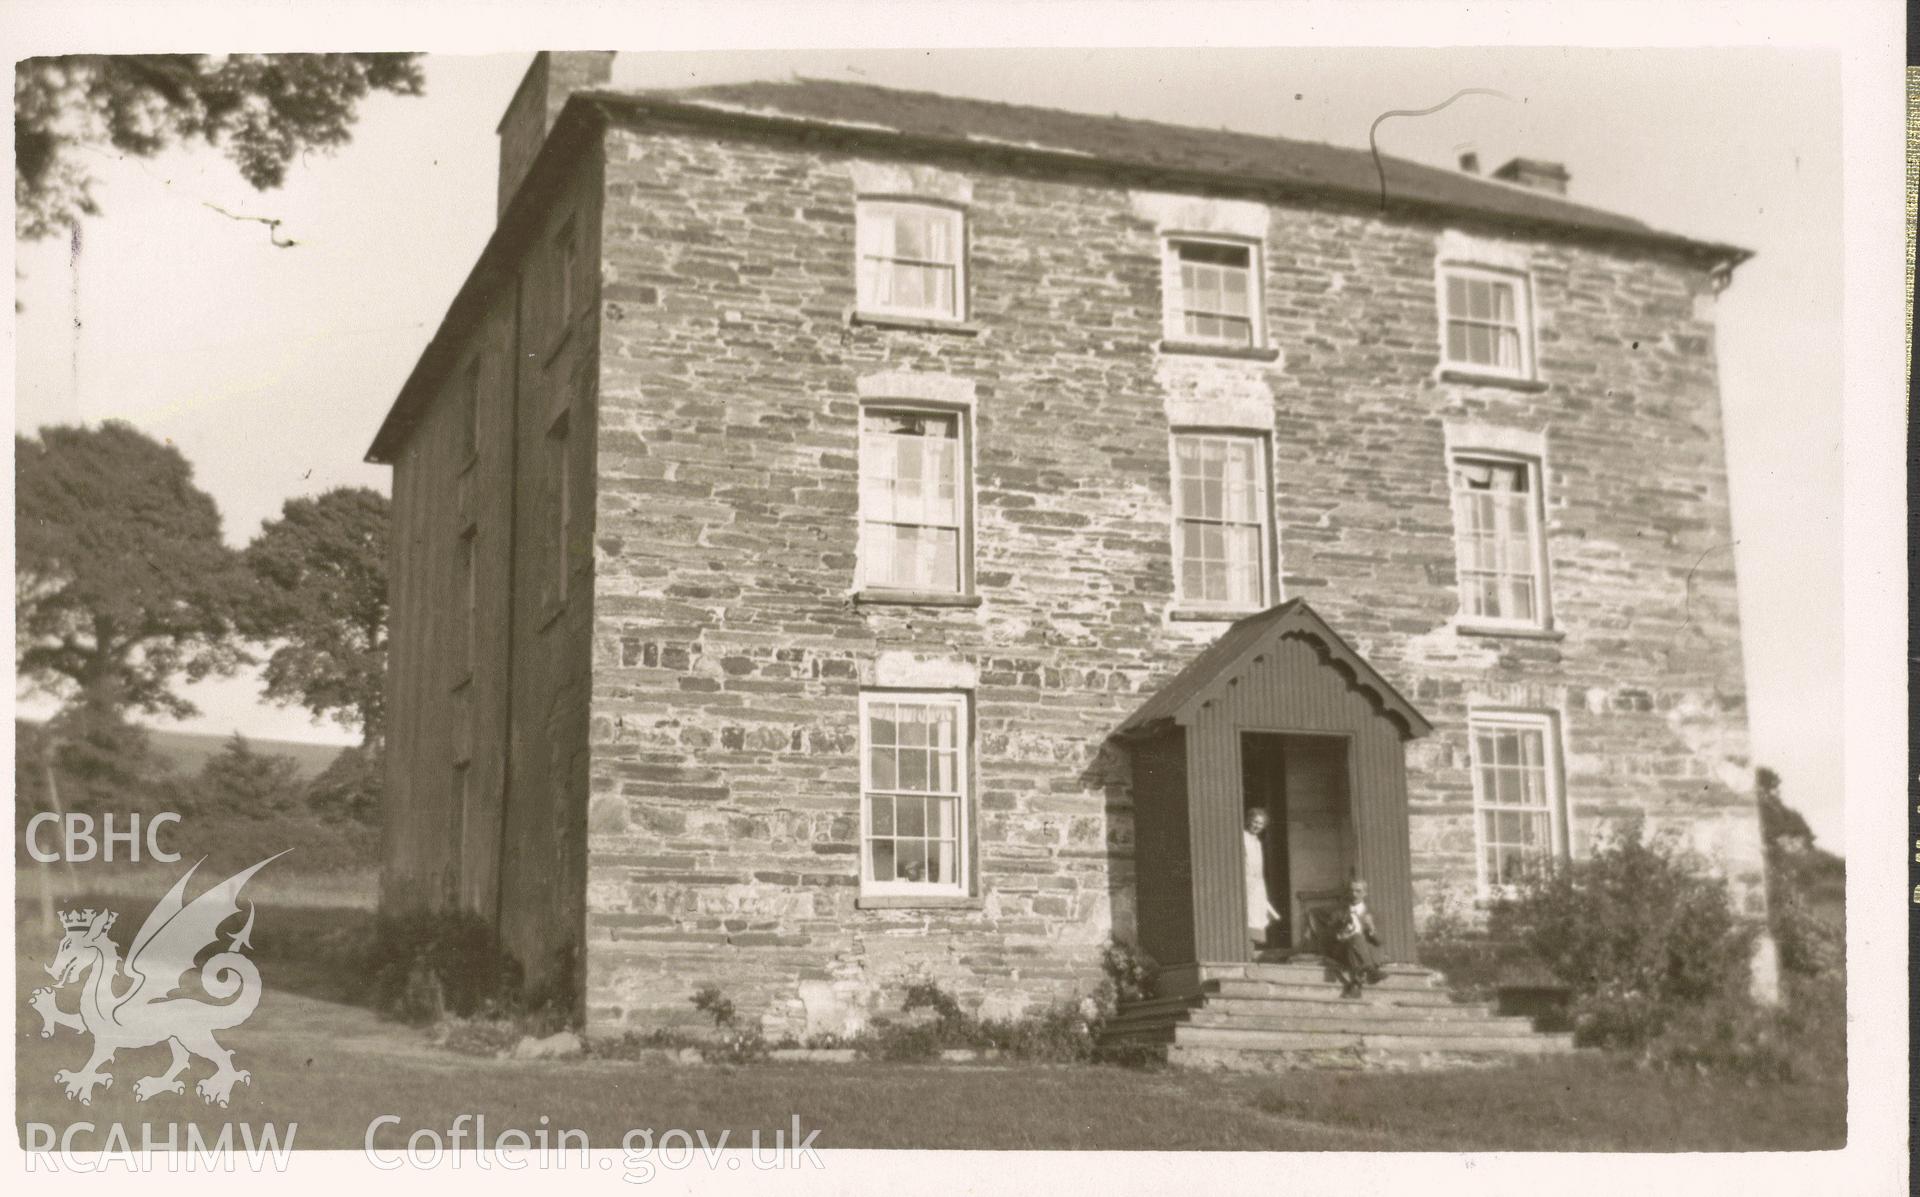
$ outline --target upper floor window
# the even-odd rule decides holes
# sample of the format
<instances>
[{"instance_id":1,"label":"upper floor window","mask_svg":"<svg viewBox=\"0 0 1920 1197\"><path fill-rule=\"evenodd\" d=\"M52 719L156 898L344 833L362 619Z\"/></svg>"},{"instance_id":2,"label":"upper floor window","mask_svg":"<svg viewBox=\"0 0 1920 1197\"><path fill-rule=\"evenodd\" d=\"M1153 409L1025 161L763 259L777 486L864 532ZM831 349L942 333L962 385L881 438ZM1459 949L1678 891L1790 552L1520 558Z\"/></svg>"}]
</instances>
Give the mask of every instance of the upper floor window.
<instances>
[{"instance_id":1,"label":"upper floor window","mask_svg":"<svg viewBox=\"0 0 1920 1197\"><path fill-rule=\"evenodd\" d=\"M1257 348L1263 344L1258 283L1259 257L1257 246L1246 242L1180 238L1170 238L1166 244L1170 262L1166 278L1178 284L1167 298L1169 306L1168 334L1180 340L1233 348Z\"/></svg>"},{"instance_id":2,"label":"upper floor window","mask_svg":"<svg viewBox=\"0 0 1920 1197\"><path fill-rule=\"evenodd\" d=\"M861 550L862 588L940 594L961 594L967 586L967 482L966 419L961 412L867 407L861 411Z\"/></svg>"},{"instance_id":3,"label":"upper floor window","mask_svg":"<svg viewBox=\"0 0 1920 1197\"><path fill-rule=\"evenodd\" d=\"M1444 306L1442 316L1446 364L1477 372L1522 378L1531 377L1534 368L1528 283L1524 275L1462 265L1444 265L1442 271Z\"/></svg>"},{"instance_id":4,"label":"upper floor window","mask_svg":"<svg viewBox=\"0 0 1920 1197\"><path fill-rule=\"evenodd\" d=\"M1471 623L1537 628L1548 627L1548 611L1539 462L1535 460L1462 454L1451 457L1450 468L1462 618Z\"/></svg>"},{"instance_id":5,"label":"upper floor window","mask_svg":"<svg viewBox=\"0 0 1920 1197\"><path fill-rule=\"evenodd\" d=\"M866 312L958 321L965 317L965 263L963 214L958 208L912 202L871 200L858 203L856 216L858 257L857 268L858 309Z\"/></svg>"},{"instance_id":6,"label":"upper floor window","mask_svg":"<svg viewBox=\"0 0 1920 1197\"><path fill-rule=\"evenodd\" d=\"M1174 436L1173 502L1178 605L1249 612L1267 606L1271 506L1267 499L1264 437L1216 433L1181 433Z\"/></svg>"},{"instance_id":7,"label":"upper floor window","mask_svg":"<svg viewBox=\"0 0 1920 1197\"><path fill-rule=\"evenodd\" d=\"M968 847L970 804L967 697L962 693L913 693L874 691L861 694L863 798L861 878L863 893L874 895L964 895L968 890Z\"/></svg>"},{"instance_id":8,"label":"upper floor window","mask_svg":"<svg viewBox=\"0 0 1920 1197\"><path fill-rule=\"evenodd\" d=\"M1568 841L1564 797L1561 791L1558 726L1552 714L1544 712L1472 712L1469 717L1470 752L1476 812L1476 831L1482 892L1507 889L1520 881L1527 871L1565 855Z\"/></svg>"}]
</instances>

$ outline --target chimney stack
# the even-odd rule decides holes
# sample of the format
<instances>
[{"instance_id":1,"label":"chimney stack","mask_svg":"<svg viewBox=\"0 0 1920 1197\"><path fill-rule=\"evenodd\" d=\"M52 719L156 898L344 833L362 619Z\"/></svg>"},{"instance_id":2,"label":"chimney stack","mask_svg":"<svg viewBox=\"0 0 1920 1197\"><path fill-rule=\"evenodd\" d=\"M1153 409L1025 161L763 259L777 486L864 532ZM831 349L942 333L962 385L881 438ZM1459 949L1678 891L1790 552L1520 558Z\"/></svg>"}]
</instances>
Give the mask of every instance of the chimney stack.
<instances>
[{"instance_id":1,"label":"chimney stack","mask_svg":"<svg viewBox=\"0 0 1920 1197\"><path fill-rule=\"evenodd\" d=\"M1524 158L1515 158L1496 170L1492 177L1533 189L1560 195L1566 194L1570 176L1564 166L1560 163Z\"/></svg>"},{"instance_id":2,"label":"chimney stack","mask_svg":"<svg viewBox=\"0 0 1920 1197\"><path fill-rule=\"evenodd\" d=\"M1480 162L1477 150L1468 148L1461 151L1458 156L1458 165L1460 170L1465 173L1477 175L1480 173Z\"/></svg>"},{"instance_id":3,"label":"chimney stack","mask_svg":"<svg viewBox=\"0 0 1920 1197\"><path fill-rule=\"evenodd\" d=\"M497 215L503 214L538 154L568 96L573 92L609 83L614 51L562 52L543 51L536 54L496 130L499 137L499 167Z\"/></svg>"}]
</instances>

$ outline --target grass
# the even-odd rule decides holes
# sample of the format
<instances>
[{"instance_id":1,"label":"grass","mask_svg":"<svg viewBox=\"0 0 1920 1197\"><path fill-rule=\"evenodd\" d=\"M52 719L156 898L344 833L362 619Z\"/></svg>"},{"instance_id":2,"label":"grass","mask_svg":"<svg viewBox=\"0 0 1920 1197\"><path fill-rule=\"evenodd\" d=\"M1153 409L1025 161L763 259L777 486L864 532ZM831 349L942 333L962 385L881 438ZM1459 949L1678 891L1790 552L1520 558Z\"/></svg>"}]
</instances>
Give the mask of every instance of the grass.
<instances>
[{"instance_id":1,"label":"grass","mask_svg":"<svg viewBox=\"0 0 1920 1197\"><path fill-rule=\"evenodd\" d=\"M750 1135L788 1128L796 1115L821 1147L900 1148L1314 1150L1584 1150L1687 1151L1828 1149L1845 1145L1845 1078L1762 1086L1636 1071L1602 1055L1580 1055L1478 1070L1426 1074L1308 1073L1248 1077L1039 1065L765 1064L736 1068L602 1060L520 1062L461 1056L433 1046L421 1032L379 1018L357 1004L365 988L329 960L370 916L367 911L282 901L261 904L254 937L266 993L252 1020L221 1037L253 1077L226 1111L169 1095L141 1105L131 1100L131 1082L165 1062L159 1047L129 1052L110 1067L120 1082L85 1108L67 1101L50 1077L83 1061L88 1043L69 1031L43 1040L25 1003L53 946L31 900L18 904L17 1001L26 1021L17 1044L17 1098L20 1123L197 1123L211 1136L228 1122L299 1124L298 1147L358 1148L375 1116L400 1115L377 1141L397 1147L414 1128L446 1129L459 1114L485 1115L490 1138L506 1128L577 1127L597 1146L616 1146L629 1128ZM139 902L107 901L136 924L158 890ZM188 1080L208 1071L196 1061Z\"/></svg>"}]
</instances>

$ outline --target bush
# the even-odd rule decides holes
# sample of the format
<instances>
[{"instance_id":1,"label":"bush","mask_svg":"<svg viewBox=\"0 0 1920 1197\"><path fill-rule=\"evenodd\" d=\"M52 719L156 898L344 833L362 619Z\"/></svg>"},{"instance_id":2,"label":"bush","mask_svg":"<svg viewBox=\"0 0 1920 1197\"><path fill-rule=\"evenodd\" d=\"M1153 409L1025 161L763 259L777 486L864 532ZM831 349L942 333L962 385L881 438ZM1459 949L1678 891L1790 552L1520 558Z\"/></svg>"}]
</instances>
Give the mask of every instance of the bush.
<instances>
[{"instance_id":1,"label":"bush","mask_svg":"<svg viewBox=\"0 0 1920 1197\"><path fill-rule=\"evenodd\" d=\"M1446 887L1434 894L1429 906L1429 912L1419 934L1420 942L1457 942L1473 938L1478 929L1474 924L1469 903L1456 888Z\"/></svg>"},{"instance_id":2,"label":"bush","mask_svg":"<svg viewBox=\"0 0 1920 1197\"><path fill-rule=\"evenodd\" d=\"M707 1014L713 1021L717 1030L725 1030L734 1026L737 1016L737 1011L734 1003L723 996L717 986L709 984L697 989L690 1000L695 1009Z\"/></svg>"},{"instance_id":3,"label":"bush","mask_svg":"<svg viewBox=\"0 0 1920 1197\"><path fill-rule=\"evenodd\" d=\"M877 1020L875 1025L848 1043L864 1056L892 1061L930 1060L949 1050L991 1051L1028 1063L1077 1063L1093 1059L1099 1010L1092 1002L1061 1002L1038 1012L1011 1019L981 1019L966 1012L952 995L930 981L909 985L902 1011L931 1010L933 1017L927 1021L899 1023Z\"/></svg>"},{"instance_id":4,"label":"bush","mask_svg":"<svg viewBox=\"0 0 1920 1197\"><path fill-rule=\"evenodd\" d=\"M1598 848L1589 858L1526 878L1514 899L1497 904L1493 914L1494 937L1519 939L1572 991L1576 1037L1584 1044L1638 1047L1657 1037L1681 1011L1719 1001L1739 1003L1747 993L1756 927L1734 915L1726 883L1669 838L1645 839L1637 822Z\"/></svg>"},{"instance_id":5,"label":"bush","mask_svg":"<svg viewBox=\"0 0 1920 1197\"><path fill-rule=\"evenodd\" d=\"M343 823L375 830L381 826L384 785L384 762L382 753L358 747L349 747L342 750L325 769L308 784L304 803L312 815L329 824Z\"/></svg>"},{"instance_id":6,"label":"bush","mask_svg":"<svg viewBox=\"0 0 1920 1197\"><path fill-rule=\"evenodd\" d=\"M1769 921L1779 952L1779 963L1784 972L1806 978L1842 977L1845 969L1845 939L1839 930L1814 914L1801 885L1789 875L1775 874L1771 885Z\"/></svg>"},{"instance_id":7,"label":"bush","mask_svg":"<svg viewBox=\"0 0 1920 1197\"><path fill-rule=\"evenodd\" d=\"M1154 996L1161 968L1153 958L1128 941L1113 939L1103 948L1102 965L1106 978L1106 983L1100 996L1104 1012L1111 1013L1119 1004L1149 999Z\"/></svg>"}]
</instances>

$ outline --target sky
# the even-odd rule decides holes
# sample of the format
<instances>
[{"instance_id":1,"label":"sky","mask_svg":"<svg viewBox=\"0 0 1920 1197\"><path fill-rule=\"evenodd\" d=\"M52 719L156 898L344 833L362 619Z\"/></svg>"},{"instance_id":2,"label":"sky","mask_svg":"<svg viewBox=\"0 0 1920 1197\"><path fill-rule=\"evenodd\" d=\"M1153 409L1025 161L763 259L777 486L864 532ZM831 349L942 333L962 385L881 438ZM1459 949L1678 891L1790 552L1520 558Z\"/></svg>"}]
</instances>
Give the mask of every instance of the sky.
<instances>
[{"instance_id":1,"label":"sky","mask_svg":"<svg viewBox=\"0 0 1920 1197\"><path fill-rule=\"evenodd\" d=\"M1842 845L1841 502L1841 153L1838 61L1829 54L1771 50L1369 49L778 51L623 53L615 62L613 86L654 88L806 74L1365 147L1368 127L1384 109L1430 107L1462 88L1496 89L1510 98L1467 97L1436 116L1385 121L1378 134L1384 152L1447 167L1469 146L1488 170L1517 155L1563 162L1572 175L1569 198L1634 216L1664 229L1756 250L1718 304L1719 348L1754 758L1782 774L1785 794L1830 847ZM388 471L361 461L376 428L488 236L494 219L497 123L530 55L429 56L425 98L370 97L348 148L297 162L282 190L254 193L218 152L203 148L143 161L90 152L103 212L84 225L81 240L19 247L15 429L119 417L178 445L224 513L227 540L242 545L287 499L350 483L387 489ZM243 677L186 688L203 714L173 727L262 737L350 742L354 733L260 701L258 679ZM273 246L266 227L218 212L275 217L294 248Z\"/></svg>"}]
</instances>

